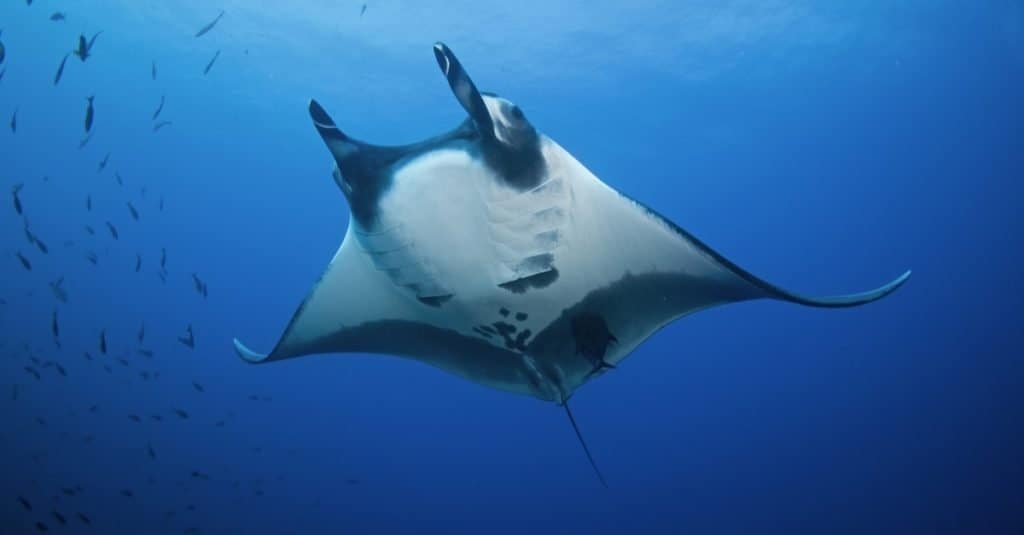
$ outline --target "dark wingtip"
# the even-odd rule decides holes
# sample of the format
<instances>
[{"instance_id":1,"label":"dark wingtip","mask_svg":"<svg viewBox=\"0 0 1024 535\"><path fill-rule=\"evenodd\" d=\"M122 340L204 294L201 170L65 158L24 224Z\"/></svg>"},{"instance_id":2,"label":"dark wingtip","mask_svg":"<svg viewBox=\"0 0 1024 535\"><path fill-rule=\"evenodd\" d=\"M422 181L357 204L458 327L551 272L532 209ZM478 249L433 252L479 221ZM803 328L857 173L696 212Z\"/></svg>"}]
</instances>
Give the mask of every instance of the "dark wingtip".
<instances>
[{"instance_id":1,"label":"dark wingtip","mask_svg":"<svg viewBox=\"0 0 1024 535\"><path fill-rule=\"evenodd\" d=\"M312 120L319 125L330 126L335 126L333 121L321 105L314 99L310 99L308 109Z\"/></svg>"},{"instance_id":2,"label":"dark wingtip","mask_svg":"<svg viewBox=\"0 0 1024 535\"><path fill-rule=\"evenodd\" d=\"M308 108L310 116L318 132L325 140L333 139L346 141L349 139L340 130L327 112L315 99L311 99Z\"/></svg>"},{"instance_id":3,"label":"dark wingtip","mask_svg":"<svg viewBox=\"0 0 1024 535\"><path fill-rule=\"evenodd\" d=\"M860 293L825 297L810 297L791 292L770 285L769 289L774 293L773 297L784 300L808 306L827 308L846 308L860 306L877 301L891 294L905 284L911 275L912 271L908 270L898 277L878 288Z\"/></svg>"},{"instance_id":4,"label":"dark wingtip","mask_svg":"<svg viewBox=\"0 0 1024 535\"><path fill-rule=\"evenodd\" d=\"M450 57L451 53L450 49L442 42L438 41L433 46L434 53L439 66L444 74L448 76L451 65Z\"/></svg>"}]
</instances>

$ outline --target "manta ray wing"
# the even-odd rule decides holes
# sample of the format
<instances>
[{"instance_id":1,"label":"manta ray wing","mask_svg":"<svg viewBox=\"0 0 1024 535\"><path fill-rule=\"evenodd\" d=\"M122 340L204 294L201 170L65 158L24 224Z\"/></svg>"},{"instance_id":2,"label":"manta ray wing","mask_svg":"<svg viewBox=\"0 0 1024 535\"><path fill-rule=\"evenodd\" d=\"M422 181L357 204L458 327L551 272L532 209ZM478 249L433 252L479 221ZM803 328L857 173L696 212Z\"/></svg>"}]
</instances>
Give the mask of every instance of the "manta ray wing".
<instances>
[{"instance_id":1,"label":"manta ray wing","mask_svg":"<svg viewBox=\"0 0 1024 535\"><path fill-rule=\"evenodd\" d=\"M271 352L265 355L252 350L236 339L234 345L237 353L249 363L267 363L312 354L337 353L363 353L386 354L414 359L488 386L515 393L530 394L530 385L537 382L536 374L518 353L490 344L486 340L447 328L437 315L424 312L435 310L423 304L392 281L359 246L351 225L342 245L327 269L299 307Z\"/></svg>"}]
</instances>

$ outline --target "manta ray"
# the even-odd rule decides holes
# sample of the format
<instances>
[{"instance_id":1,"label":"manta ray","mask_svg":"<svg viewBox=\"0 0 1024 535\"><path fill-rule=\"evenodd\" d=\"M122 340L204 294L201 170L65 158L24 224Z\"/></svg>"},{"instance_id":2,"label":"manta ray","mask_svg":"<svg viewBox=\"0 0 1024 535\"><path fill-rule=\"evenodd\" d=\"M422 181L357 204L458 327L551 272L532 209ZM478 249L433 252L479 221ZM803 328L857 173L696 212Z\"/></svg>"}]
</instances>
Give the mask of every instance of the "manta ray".
<instances>
[{"instance_id":1,"label":"manta ray","mask_svg":"<svg viewBox=\"0 0 1024 535\"><path fill-rule=\"evenodd\" d=\"M616 367L653 333L683 316L718 305L768 298L815 307L837 308L864 305L892 293L909 278L909 271L877 289L849 295L811 297L786 290L748 272L651 208L609 187L553 140L538 131L516 104L495 94L480 92L452 51L440 42L433 47L437 62L468 118L454 129L424 141L402 146L371 145L344 134L319 103L311 99L308 113L336 164L332 176L348 201L351 216L342 244L269 353L257 353L234 339L235 351L248 363L267 363L311 354L364 353L396 355L427 363L483 385L563 405L597 477L604 481L566 404L577 388Z\"/></svg>"}]
</instances>

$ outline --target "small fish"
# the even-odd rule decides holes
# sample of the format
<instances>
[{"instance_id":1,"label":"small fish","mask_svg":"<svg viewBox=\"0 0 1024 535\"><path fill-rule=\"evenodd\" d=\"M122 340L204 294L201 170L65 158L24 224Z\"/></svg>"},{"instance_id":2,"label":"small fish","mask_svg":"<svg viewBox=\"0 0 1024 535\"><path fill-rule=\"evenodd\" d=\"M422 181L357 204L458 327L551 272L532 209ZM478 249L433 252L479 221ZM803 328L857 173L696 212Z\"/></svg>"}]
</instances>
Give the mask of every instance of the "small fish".
<instances>
[{"instance_id":1,"label":"small fish","mask_svg":"<svg viewBox=\"0 0 1024 535\"><path fill-rule=\"evenodd\" d=\"M71 497L75 496L76 492L75 488L65 487L61 488L61 492L66 496Z\"/></svg>"},{"instance_id":2,"label":"small fish","mask_svg":"<svg viewBox=\"0 0 1024 535\"><path fill-rule=\"evenodd\" d=\"M98 405L92 405L89 409L90 413L97 413L98 411Z\"/></svg>"},{"instance_id":3,"label":"small fish","mask_svg":"<svg viewBox=\"0 0 1024 535\"><path fill-rule=\"evenodd\" d=\"M68 297L66 292L63 288L64 277L60 277L60 278L56 280L49 283L49 287L57 300L63 303L68 303Z\"/></svg>"},{"instance_id":4,"label":"small fish","mask_svg":"<svg viewBox=\"0 0 1024 535\"><path fill-rule=\"evenodd\" d=\"M70 54L65 54L62 59L56 72L53 83L55 86L58 85L62 77L67 60Z\"/></svg>"},{"instance_id":5,"label":"small fish","mask_svg":"<svg viewBox=\"0 0 1024 535\"><path fill-rule=\"evenodd\" d=\"M76 515L80 521L84 524L89 525L91 525L91 521L89 517L79 512L80 513L76 513Z\"/></svg>"},{"instance_id":6,"label":"small fish","mask_svg":"<svg viewBox=\"0 0 1024 535\"><path fill-rule=\"evenodd\" d=\"M110 155L112 155L108 152L103 159L99 162L98 167L98 171L96 172L102 172L106 167L109 161Z\"/></svg>"},{"instance_id":7,"label":"small fish","mask_svg":"<svg viewBox=\"0 0 1024 535\"><path fill-rule=\"evenodd\" d=\"M0 43L0 64L2 64L5 58L5 48L1 40ZM0 30L0 34L2 34L2 30Z\"/></svg>"},{"instance_id":8,"label":"small fish","mask_svg":"<svg viewBox=\"0 0 1024 535\"><path fill-rule=\"evenodd\" d=\"M137 260L135 268L135 272L138 273L141 269L142 263L142 259L141 255L137 253Z\"/></svg>"},{"instance_id":9,"label":"small fish","mask_svg":"<svg viewBox=\"0 0 1024 535\"><path fill-rule=\"evenodd\" d=\"M188 324L186 331L186 336L177 338L180 342L191 349L194 349L195 345L194 332L193 334L192 324Z\"/></svg>"},{"instance_id":10,"label":"small fish","mask_svg":"<svg viewBox=\"0 0 1024 535\"><path fill-rule=\"evenodd\" d=\"M30 366L25 366L23 369L28 373L34 377L37 381L41 381L41 376L38 371L34 368Z\"/></svg>"},{"instance_id":11,"label":"small fish","mask_svg":"<svg viewBox=\"0 0 1024 535\"><path fill-rule=\"evenodd\" d=\"M88 234L93 235L95 235L95 230L89 225L85 225L84 228Z\"/></svg>"},{"instance_id":12,"label":"small fish","mask_svg":"<svg viewBox=\"0 0 1024 535\"><path fill-rule=\"evenodd\" d=\"M203 74L206 75L210 70L218 58L221 50L217 50L216 52L204 69Z\"/></svg>"},{"instance_id":13,"label":"small fish","mask_svg":"<svg viewBox=\"0 0 1024 535\"><path fill-rule=\"evenodd\" d=\"M30 262L20 251L16 251L16 255L19 260L24 268L29 271L33 270Z\"/></svg>"},{"instance_id":14,"label":"small fish","mask_svg":"<svg viewBox=\"0 0 1024 535\"><path fill-rule=\"evenodd\" d=\"M36 238L32 232L31 232L29 227L28 220L24 218L23 223L23 228L26 239L30 244L34 245Z\"/></svg>"},{"instance_id":15,"label":"small fish","mask_svg":"<svg viewBox=\"0 0 1024 535\"><path fill-rule=\"evenodd\" d=\"M152 115L152 120L155 121L161 113L165 103L165 95L161 95L159 104L158 106Z\"/></svg>"},{"instance_id":16,"label":"small fish","mask_svg":"<svg viewBox=\"0 0 1024 535\"><path fill-rule=\"evenodd\" d=\"M85 132L88 134L91 130L93 123L95 113L94 104L94 95L87 97L87 107L84 122Z\"/></svg>"},{"instance_id":17,"label":"small fish","mask_svg":"<svg viewBox=\"0 0 1024 535\"><path fill-rule=\"evenodd\" d=\"M115 178L119 186L123 186L124 183L120 173L115 171Z\"/></svg>"},{"instance_id":18,"label":"small fish","mask_svg":"<svg viewBox=\"0 0 1024 535\"><path fill-rule=\"evenodd\" d=\"M150 443L147 443L147 451L148 455L152 460L156 460L156 454L154 449Z\"/></svg>"},{"instance_id":19,"label":"small fish","mask_svg":"<svg viewBox=\"0 0 1024 535\"><path fill-rule=\"evenodd\" d=\"M196 479L209 480L209 475L202 472L194 470L191 475L192 475L192 477Z\"/></svg>"},{"instance_id":20,"label":"small fish","mask_svg":"<svg viewBox=\"0 0 1024 535\"><path fill-rule=\"evenodd\" d=\"M137 415L132 414L128 416L130 417L128 418L135 422L141 422L141 418Z\"/></svg>"},{"instance_id":21,"label":"small fish","mask_svg":"<svg viewBox=\"0 0 1024 535\"><path fill-rule=\"evenodd\" d=\"M106 355L107 353L107 343L105 333L105 329L101 331L99 339L99 349L101 354Z\"/></svg>"},{"instance_id":22,"label":"small fish","mask_svg":"<svg viewBox=\"0 0 1024 535\"><path fill-rule=\"evenodd\" d=\"M46 524L41 521L37 521L35 524L37 531L42 532L47 532L48 528Z\"/></svg>"},{"instance_id":23,"label":"small fish","mask_svg":"<svg viewBox=\"0 0 1024 535\"><path fill-rule=\"evenodd\" d=\"M163 196L161 196L159 202L159 210L162 212L164 208L164 200Z\"/></svg>"},{"instance_id":24,"label":"small fish","mask_svg":"<svg viewBox=\"0 0 1024 535\"><path fill-rule=\"evenodd\" d=\"M187 419L189 418L189 414L185 411L181 409L173 409L173 411L179 418L183 419Z\"/></svg>"},{"instance_id":25,"label":"small fish","mask_svg":"<svg viewBox=\"0 0 1024 535\"><path fill-rule=\"evenodd\" d=\"M162 416L157 414L154 414L149 417L153 420L159 422L163 420Z\"/></svg>"},{"instance_id":26,"label":"small fish","mask_svg":"<svg viewBox=\"0 0 1024 535\"><path fill-rule=\"evenodd\" d=\"M52 333L55 339L59 339L60 332L59 331L58 314L56 310L53 311L52 318L51 327Z\"/></svg>"},{"instance_id":27,"label":"small fish","mask_svg":"<svg viewBox=\"0 0 1024 535\"><path fill-rule=\"evenodd\" d=\"M41 253L48 254L49 250L48 246L33 233L29 229L27 218L24 222L24 230L26 237L30 244L34 245L39 249Z\"/></svg>"},{"instance_id":28,"label":"small fish","mask_svg":"<svg viewBox=\"0 0 1024 535\"><path fill-rule=\"evenodd\" d=\"M129 367L129 362L125 359L119 356L117 360L125 367Z\"/></svg>"},{"instance_id":29,"label":"small fish","mask_svg":"<svg viewBox=\"0 0 1024 535\"><path fill-rule=\"evenodd\" d=\"M67 372L63 366L59 363L55 363L55 366L57 370L62 376L67 377Z\"/></svg>"},{"instance_id":30,"label":"small fish","mask_svg":"<svg viewBox=\"0 0 1024 535\"><path fill-rule=\"evenodd\" d=\"M78 148L81 149L85 147L89 142L91 139L91 133L83 137L80 141Z\"/></svg>"},{"instance_id":31,"label":"small fish","mask_svg":"<svg viewBox=\"0 0 1024 535\"><path fill-rule=\"evenodd\" d=\"M218 427L224 427L226 422L224 420L220 420L216 422L215 426Z\"/></svg>"},{"instance_id":32,"label":"small fish","mask_svg":"<svg viewBox=\"0 0 1024 535\"><path fill-rule=\"evenodd\" d=\"M137 351L139 355L149 358L151 358L154 356L154 352L152 350L146 349L138 349Z\"/></svg>"},{"instance_id":33,"label":"small fish","mask_svg":"<svg viewBox=\"0 0 1024 535\"><path fill-rule=\"evenodd\" d=\"M151 376L150 372L144 370L139 373L143 380L149 380Z\"/></svg>"},{"instance_id":34,"label":"small fish","mask_svg":"<svg viewBox=\"0 0 1024 535\"><path fill-rule=\"evenodd\" d=\"M86 203L87 211L91 211L92 209L92 204L91 195L87 195L87 201Z\"/></svg>"},{"instance_id":35,"label":"small fish","mask_svg":"<svg viewBox=\"0 0 1024 535\"><path fill-rule=\"evenodd\" d=\"M95 252L90 251L86 255L86 259L91 263L94 265L98 265L98 257Z\"/></svg>"},{"instance_id":36,"label":"small fish","mask_svg":"<svg viewBox=\"0 0 1024 535\"><path fill-rule=\"evenodd\" d=\"M105 223L111 235L114 240L118 240L119 238L119 234L116 228L113 224L108 221Z\"/></svg>"},{"instance_id":37,"label":"small fish","mask_svg":"<svg viewBox=\"0 0 1024 535\"><path fill-rule=\"evenodd\" d=\"M12 117L10 123L11 132L16 133L17 129L17 109L13 112Z\"/></svg>"},{"instance_id":38,"label":"small fish","mask_svg":"<svg viewBox=\"0 0 1024 535\"><path fill-rule=\"evenodd\" d=\"M201 393L205 392L205 390L203 386L199 383L195 381L192 381L192 386L193 384L194 389Z\"/></svg>"},{"instance_id":39,"label":"small fish","mask_svg":"<svg viewBox=\"0 0 1024 535\"><path fill-rule=\"evenodd\" d=\"M133 491L129 489L124 489L120 491L120 495L127 497L133 497L134 495Z\"/></svg>"},{"instance_id":40,"label":"small fish","mask_svg":"<svg viewBox=\"0 0 1024 535\"><path fill-rule=\"evenodd\" d=\"M86 360L92 361L93 359L92 355L88 352L83 352L83 355Z\"/></svg>"},{"instance_id":41,"label":"small fish","mask_svg":"<svg viewBox=\"0 0 1024 535\"><path fill-rule=\"evenodd\" d=\"M57 521L62 525L66 525L66 519L63 515L58 512L54 510L52 514Z\"/></svg>"},{"instance_id":42,"label":"small fish","mask_svg":"<svg viewBox=\"0 0 1024 535\"><path fill-rule=\"evenodd\" d=\"M32 511L32 506L30 502L26 499L23 497L19 495L18 500L26 511Z\"/></svg>"},{"instance_id":43,"label":"small fish","mask_svg":"<svg viewBox=\"0 0 1024 535\"><path fill-rule=\"evenodd\" d=\"M91 56L91 50L98 36L104 32L100 31L95 34L92 38L86 41L84 34L81 34L78 40L78 44L74 54L83 62Z\"/></svg>"},{"instance_id":44,"label":"small fish","mask_svg":"<svg viewBox=\"0 0 1024 535\"><path fill-rule=\"evenodd\" d=\"M145 335L145 323L142 323L138 332L137 337L138 342L141 343L144 341Z\"/></svg>"},{"instance_id":45,"label":"small fish","mask_svg":"<svg viewBox=\"0 0 1024 535\"><path fill-rule=\"evenodd\" d=\"M23 207L19 195L20 192L23 188L24 183L19 183L12 187L12 193L13 201L16 211L19 215L23 214Z\"/></svg>"},{"instance_id":46,"label":"small fish","mask_svg":"<svg viewBox=\"0 0 1024 535\"><path fill-rule=\"evenodd\" d=\"M191 275L193 279L195 289L199 294L204 296L204 299L208 295L207 291L207 287L205 283L200 279L196 273L192 273Z\"/></svg>"},{"instance_id":47,"label":"small fish","mask_svg":"<svg viewBox=\"0 0 1024 535\"><path fill-rule=\"evenodd\" d=\"M48 246L43 241L36 237L34 242L39 251L44 254L48 254L49 250Z\"/></svg>"},{"instance_id":48,"label":"small fish","mask_svg":"<svg viewBox=\"0 0 1024 535\"><path fill-rule=\"evenodd\" d=\"M361 18L365 13L367 9L367 4L364 3L361 8L360 15Z\"/></svg>"},{"instance_id":49,"label":"small fish","mask_svg":"<svg viewBox=\"0 0 1024 535\"><path fill-rule=\"evenodd\" d=\"M163 270L166 266L167 255L166 254L166 249L162 247L161 249L161 253L160 266Z\"/></svg>"},{"instance_id":50,"label":"small fish","mask_svg":"<svg viewBox=\"0 0 1024 535\"><path fill-rule=\"evenodd\" d=\"M171 121L166 120L158 123L154 124L153 129L152 127L153 132L157 132L163 128L167 126L171 125L174 123Z\"/></svg>"},{"instance_id":51,"label":"small fish","mask_svg":"<svg viewBox=\"0 0 1024 535\"><path fill-rule=\"evenodd\" d=\"M221 12L210 22L201 28L195 35L196 38L200 37L204 35L214 28L214 27L219 21L225 13L222 9Z\"/></svg>"},{"instance_id":52,"label":"small fish","mask_svg":"<svg viewBox=\"0 0 1024 535\"><path fill-rule=\"evenodd\" d=\"M49 20L54 21L63 21L67 18L66 17L64 13L59 11L57 11L50 15Z\"/></svg>"},{"instance_id":53,"label":"small fish","mask_svg":"<svg viewBox=\"0 0 1024 535\"><path fill-rule=\"evenodd\" d=\"M131 216L135 221L139 221L139 214L137 210L134 206L130 201L127 201L126 204Z\"/></svg>"}]
</instances>

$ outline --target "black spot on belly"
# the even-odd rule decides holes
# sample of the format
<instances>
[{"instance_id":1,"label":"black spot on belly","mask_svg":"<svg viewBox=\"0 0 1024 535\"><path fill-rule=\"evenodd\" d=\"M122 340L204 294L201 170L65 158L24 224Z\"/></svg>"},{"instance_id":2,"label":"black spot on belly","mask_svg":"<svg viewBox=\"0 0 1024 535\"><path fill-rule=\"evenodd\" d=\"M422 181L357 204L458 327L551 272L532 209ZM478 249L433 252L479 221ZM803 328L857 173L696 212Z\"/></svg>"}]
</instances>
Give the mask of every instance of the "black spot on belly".
<instances>
[{"instance_id":1,"label":"black spot on belly","mask_svg":"<svg viewBox=\"0 0 1024 535\"><path fill-rule=\"evenodd\" d=\"M504 336L506 334L513 334L518 330L516 326L505 322L500 321L492 324L497 333Z\"/></svg>"},{"instance_id":2,"label":"black spot on belly","mask_svg":"<svg viewBox=\"0 0 1024 535\"><path fill-rule=\"evenodd\" d=\"M531 329L525 329L516 336L515 340L515 344L516 348L521 350L525 350L525 343L529 338L531 334Z\"/></svg>"},{"instance_id":3,"label":"black spot on belly","mask_svg":"<svg viewBox=\"0 0 1024 535\"><path fill-rule=\"evenodd\" d=\"M510 313L511 312L507 309L503 307L499 310L499 312L502 317L508 317L508 316Z\"/></svg>"},{"instance_id":4,"label":"black spot on belly","mask_svg":"<svg viewBox=\"0 0 1024 535\"><path fill-rule=\"evenodd\" d=\"M516 313L515 318L516 320L521 322L526 320L528 318L528 314L527 313L519 312L520 313Z\"/></svg>"},{"instance_id":5,"label":"black spot on belly","mask_svg":"<svg viewBox=\"0 0 1024 535\"><path fill-rule=\"evenodd\" d=\"M522 294L532 288L537 289L544 288L555 282L559 276L559 272L555 267L547 271L501 284L498 286L515 294Z\"/></svg>"},{"instance_id":6,"label":"black spot on belly","mask_svg":"<svg viewBox=\"0 0 1024 535\"><path fill-rule=\"evenodd\" d=\"M453 297L452 293L447 295L440 296L422 297L416 297L420 302L426 305L433 307L438 308L444 303L451 299Z\"/></svg>"},{"instance_id":7,"label":"black spot on belly","mask_svg":"<svg viewBox=\"0 0 1024 535\"><path fill-rule=\"evenodd\" d=\"M516 326L511 324L499 321L492 324L494 328L503 339L507 349L522 351L526 351L526 343L531 335L531 331L526 329L516 334L518 330Z\"/></svg>"},{"instance_id":8,"label":"black spot on belly","mask_svg":"<svg viewBox=\"0 0 1024 535\"><path fill-rule=\"evenodd\" d=\"M614 367L604 360L609 346L617 341L616 337L611 333L606 322L602 316L588 312L584 312L573 318L570 326L572 335L576 343L576 353L582 355L595 366L595 370Z\"/></svg>"}]
</instances>

